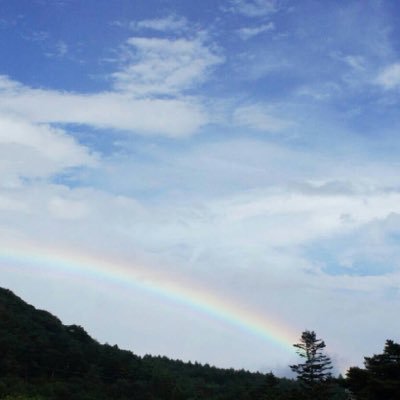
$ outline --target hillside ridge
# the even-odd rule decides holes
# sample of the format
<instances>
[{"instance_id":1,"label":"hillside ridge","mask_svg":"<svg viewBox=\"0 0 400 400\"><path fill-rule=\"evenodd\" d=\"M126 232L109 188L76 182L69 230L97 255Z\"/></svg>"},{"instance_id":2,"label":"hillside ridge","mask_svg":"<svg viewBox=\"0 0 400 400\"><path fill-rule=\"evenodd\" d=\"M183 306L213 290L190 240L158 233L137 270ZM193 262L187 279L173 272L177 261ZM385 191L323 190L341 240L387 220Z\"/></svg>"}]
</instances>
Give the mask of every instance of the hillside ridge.
<instances>
[{"instance_id":1,"label":"hillside ridge","mask_svg":"<svg viewBox=\"0 0 400 400\"><path fill-rule=\"evenodd\" d=\"M8 289L0 288L0 390L0 399L6 396L20 394L42 399L133 399L244 399L249 400L258 398L263 388L266 374L224 369L178 360L171 360L166 357L156 356L139 357L130 351L119 349L117 345L101 344L93 338L80 325L63 325L59 319L47 311L37 309L23 300ZM286 384L288 380L278 381Z\"/></svg>"}]
</instances>

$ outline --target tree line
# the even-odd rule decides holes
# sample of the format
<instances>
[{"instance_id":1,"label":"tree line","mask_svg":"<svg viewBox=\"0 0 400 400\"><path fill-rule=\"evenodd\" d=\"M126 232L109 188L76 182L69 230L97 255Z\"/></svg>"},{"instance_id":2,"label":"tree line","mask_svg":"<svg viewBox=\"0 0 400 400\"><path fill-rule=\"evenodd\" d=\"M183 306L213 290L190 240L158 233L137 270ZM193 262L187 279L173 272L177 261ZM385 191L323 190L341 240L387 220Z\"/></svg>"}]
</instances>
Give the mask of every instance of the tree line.
<instances>
[{"instance_id":1,"label":"tree line","mask_svg":"<svg viewBox=\"0 0 400 400\"><path fill-rule=\"evenodd\" d=\"M75 325L64 326L56 317L45 311L37 310L7 290L0 288L0 400L132 400L312 400L400 400L400 344L388 340L381 354L365 357L365 368L351 367L345 377L333 377L332 372L332 361L325 352L326 348L325 342L317 337L314 331L304 331L294 347L300 358L300 363L289 366L296 375L296 379L278 378L272 373L254 373L242 370L224 369L177 360L171 360L166 357L148 355L143 357L107 344L101 344L89 336L82 327Z\"/></svg>"},{"instance_id":2,"label":"tree line","mask_svg":"<svg viewBox=\"0 0 400 400\"><path fill-rule=\"evenodd\" d=\"M324 352L326 345L322 339L318 339L314 331L303 331L299 343L294 344L298 354L304 362L289 367L297 374L297 380L300 384L296 398L300 400L350 399L365 400L400 400L400 345L392 340L387 340L382 353L364 358L364 368L356 367L349 368L345 377L332 378L332 361ZM276 392L276 396L266 396L270 400L285 399ZM335 385L342 387L344 391L335 391Z\"/></svg>"}]
</instances>

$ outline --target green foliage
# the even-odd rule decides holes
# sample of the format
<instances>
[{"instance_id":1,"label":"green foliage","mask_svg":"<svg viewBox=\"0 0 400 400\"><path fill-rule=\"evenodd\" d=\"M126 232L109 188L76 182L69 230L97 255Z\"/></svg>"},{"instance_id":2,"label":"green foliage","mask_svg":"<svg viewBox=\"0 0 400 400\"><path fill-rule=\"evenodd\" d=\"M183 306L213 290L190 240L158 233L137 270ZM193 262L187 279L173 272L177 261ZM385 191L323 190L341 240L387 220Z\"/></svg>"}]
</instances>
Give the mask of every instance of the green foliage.
<instances>
[{"instance_id":1,"label":"green foliage","mask_svg":"<svg viewBox=\"0 0 400 400\"><path fill-rule=\"evenodd\" d=\"M347 374L347 383L352 393L354 393L359 400L379 400L383 399L388 400L396 400L400 399L400 344L396 343L391 340L387 340L382 354L375 355L371 357L365 357L365 369L354 367L350 368Z\"/></svg>"}]
</instances>

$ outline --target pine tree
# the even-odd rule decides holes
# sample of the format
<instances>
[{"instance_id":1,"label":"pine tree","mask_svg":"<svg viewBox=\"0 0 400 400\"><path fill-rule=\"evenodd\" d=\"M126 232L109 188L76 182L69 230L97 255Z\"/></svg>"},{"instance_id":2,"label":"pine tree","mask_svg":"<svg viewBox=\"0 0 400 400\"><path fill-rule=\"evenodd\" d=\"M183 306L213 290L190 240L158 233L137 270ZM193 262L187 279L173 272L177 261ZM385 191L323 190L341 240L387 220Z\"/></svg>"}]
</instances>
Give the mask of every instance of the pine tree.
<instances>
[{"instance_id":1,"label":"pine tree","mask_svg":"<svg viewBox=\"0 0 400 400\"><path fill-rule=\"evenodd\" d=\"M400 344L391 340L387 340L382 354L373 355L372 357L365 357L365 369L357 367L351 367L347 373L347 384L353 394L357 396L357 399L368 400L396 400L400 398Z\"/></svg>"},{"instance_id":2,"label":"pine tree","mask_svg":"<svg viewBox=\"0 0 400 400\"><path fill-rule=\"evenodd\" d=\"M326 346L323 340L317 339L315 331L303 331L301 338L300 343L293 345L297 348L297 352L299 356L305 359L305 362L300 364L289 366L298 376L298 379L307 386L311 387L324 382L331 377L330 371L332 368L330 358L323 353L323 351Z\"/></svg>"}]
</instances>

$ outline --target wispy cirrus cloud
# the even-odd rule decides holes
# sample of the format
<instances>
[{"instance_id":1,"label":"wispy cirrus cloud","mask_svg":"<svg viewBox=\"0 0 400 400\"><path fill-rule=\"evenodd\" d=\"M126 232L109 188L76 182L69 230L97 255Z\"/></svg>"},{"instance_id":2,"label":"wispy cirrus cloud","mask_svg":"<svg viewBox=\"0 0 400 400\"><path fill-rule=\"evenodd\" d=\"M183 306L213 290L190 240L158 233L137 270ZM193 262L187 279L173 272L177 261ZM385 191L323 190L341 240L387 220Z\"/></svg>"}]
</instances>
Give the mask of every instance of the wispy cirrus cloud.
<instances>
[{"instance_id":1,"label":"wispy cirrus cloud","mask_svg":"<svg viewBox=\"0 0 400 400\"><path fill-rule=\"evenodd\" d=\"M266 105L260 104L252 104L241 106L235 109L233 113L233 123L239 126L251 128L257 131L268 132L277 132L282 131L294 124L291 121L283 119L274 115L274 110Z\"/></svg>"},{"instance_id":2,"label":"wispy cirrus cloud","mask_svg":"<svg viewBox=\"0 0 400 400\"><path fill-rule=\"evenodd\" d=\"M376 83L383 87L383 88L388 90L393 89L400 87L400 62L396 63L394 63L386 67L379 73L377 78L376 79Z\"/></svg>"},{"instance_id":3,"label":"wispy cirrus cloud","mask_svg":"<svg viewBox=\"0 0 400 400\"><path fill-rule=\"evenodd\" d=\"M276 12L278 8L276 0L231 0L230 5L225 9L231 12L240 14L247 17L263 17L267 16Z\"/></svg>"},{"instance_id":4,"label":"wispy cirrus cloud","mask_svg":"<svg viewBox=\"0 0 400 400\"><path fill-rule=\"evenodd\" d=\"M246 40L247 40L260 34L265 32L272 31L273 31L275 27L274 23L270 22L269 23L254 27L246 27L238 29L237 32L241 39Z\"/></svg>"},{"instance_id":5,"label":"wispy cirrus cloud","mask_svg":"<svg viewBox=\"0 0 400 400\"><path fill-rule=\"evenodd\" d=\"M214 49L206 45L202 36L193 39L181 38L177 39L134 37L128 39L124 48L124 65L120 70L112 74L115 89L136 96L177 95L195 87L205 80L212 69L223 62L224 58Z\"/></svg>"},{"instance_id":6,"label":"wispy cirrus cloud","mask_svg":"<svg viewBox=\"0 0 400 400\"><path fill-rule=\"evenodd\" d=\"M352 68L359 71L361 70L361 71L365 69L366 68L365 66L366 62L364 57L356 55L348 55L343 57L343 61L349 65Z\"/></svg>"},{"instance_id":7,"label":"wispy cirrus cloud","mask_svg":"<svg viewBox=\"0 0 400 400\"><path fill-rule=\"evenodd\" d=\"M188 27L188 23L187 19L183 17L179 17L175 15L169 15L163 18L148 19L137 21L133 21L129 23L129 28L133 30L142 30L144 29L157 31L162 32L179 32L186 29Z\"/></svg>"}]
</instances>

